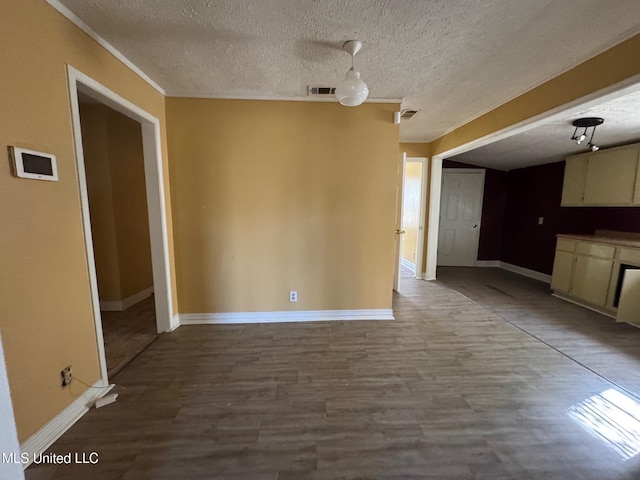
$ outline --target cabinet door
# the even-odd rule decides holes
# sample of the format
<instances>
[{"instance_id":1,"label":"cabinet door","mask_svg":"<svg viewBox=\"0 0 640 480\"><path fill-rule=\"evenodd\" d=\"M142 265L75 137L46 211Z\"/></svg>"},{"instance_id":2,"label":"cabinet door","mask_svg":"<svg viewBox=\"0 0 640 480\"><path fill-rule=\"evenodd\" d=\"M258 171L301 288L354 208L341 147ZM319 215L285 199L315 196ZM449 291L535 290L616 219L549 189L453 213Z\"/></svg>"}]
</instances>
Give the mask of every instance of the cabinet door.
<instances>
[{"instance_id":1,"label":"cabinet door","mask_svg":"<svg viewBox=\"0 0 640 480\"><path fill-rule=\"evenodd\" d=\"M640 270L626 270L617 313L617 321L630 323L640 325Z\"/></svg>"},{"instance_id":2,"label":"cabinet door","mask_svg":"<svg viewBox=\"0 0 640 480\"><path fill-rule=\"evenodd\" d=\"M561 204L563 206L581 205L583 201L584 189L586 175L588 155L580 155L567 157L564 174L562 195Z\"/></svg>"},{"instance_id":3,"label":"cabinet door","mask_svg":"<svg viewBox=\"0 0 640 480\"><path fill-rule=\"evenodd\" d=\"M558 250L556 251L552 275L551 289L558 292L569 293L571 284L571 279L574 263L574 253Z\"/></svg>"},{"instance_id":4,"label":"cabinet door","mask_svg":"<svg viewBox=\"0 0 640 480\"><path fill-rule=\"evenodd\" d=\"M572 289L571 291L572 295L593 305L598 306L605 307L606 303L613 265L613 260L598 258L582 255L576 255L574 268Z\"/></svg>"},{"instance_id":5,"label":"cabinet door","mask_svg":"<svg viewBox=\"0 0 640 480\"><path fill-rule=\"evenodd\" d=\"M614 149L607 151L598 152L589 156L584 193L584 205L629 205L633 203L638 161L638 151L635 147L631 148Z\"/></svg>"}]
</instances>

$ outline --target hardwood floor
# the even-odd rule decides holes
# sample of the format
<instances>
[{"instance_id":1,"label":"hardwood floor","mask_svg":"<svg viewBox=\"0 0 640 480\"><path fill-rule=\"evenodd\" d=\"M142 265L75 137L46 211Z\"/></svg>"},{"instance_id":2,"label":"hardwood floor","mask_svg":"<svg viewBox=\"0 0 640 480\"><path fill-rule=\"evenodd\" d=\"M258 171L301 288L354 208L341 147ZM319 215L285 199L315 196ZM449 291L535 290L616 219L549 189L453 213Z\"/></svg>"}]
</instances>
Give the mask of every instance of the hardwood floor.
<instances>
[{"instance_id":1,"label":"hardwood floor","mask_svg":"<svg viewBox=\"0 0 640 480\"><path fill-rule=\"evenodd\" d=\"M50 448L52 452L99 452L99 464L35 465L26 470L28 480L61 479L249 479L253 480L396 479L598 479L640 479L640 459L634 456L632 418L624 420L627 436L595 415L606 401L601 392L620 390L606 378L535 337L499 315L521 311L522 323L534 324L536 314L552 333L565 327L553 323L551 311L557 308L579 323L581 317L565 304L531 292L541 288L512 278L496 287L533 303L551 301L550 306L538 305L541 310L527 313L514 301L496 314L489 305L492 287L481 289L487 308L480 303L480 292L473 301L442 283L402 278L401 294L394 294L395 321L366 321L182 327L161 337L114 378L120 398L114 405L91 411ZM582 336L608 335L608 329L594 322L591 335L581 330L571 347L577 352L590 346ZM577 418L600 425L600 436L591 433ZM627 331L630 346L640 335L636 329ZM640 371L637 355L632 354L628 364ZM452 284L455 272L441 276Z\"/></svg>"},{"instance_id":2,"label":"hardwood floor","mask_svg":"<svg viewBox=\"0 0 640 480\"><path fill-rule=\"evenodd\" d=\"M512 324L618 386L627 390L640 398L640 329L625 323L617 323L614 319L551 296L548 284L534 280L497 268L477 268L441 267L437 271L439 281L453 288Z\"/></svg>"},{"instance_id":3,"label":"hardwood floor","mask_svg":"<svg viewBox=\"0 0 640 480\"><path fill-rule=\"evenodd\" d=\"M121 312L101 312L103 333L108 374L110 378L116 374L159 337L156 332L156 323L154 297L152 296Z\"/></svg>"}]
</instances>

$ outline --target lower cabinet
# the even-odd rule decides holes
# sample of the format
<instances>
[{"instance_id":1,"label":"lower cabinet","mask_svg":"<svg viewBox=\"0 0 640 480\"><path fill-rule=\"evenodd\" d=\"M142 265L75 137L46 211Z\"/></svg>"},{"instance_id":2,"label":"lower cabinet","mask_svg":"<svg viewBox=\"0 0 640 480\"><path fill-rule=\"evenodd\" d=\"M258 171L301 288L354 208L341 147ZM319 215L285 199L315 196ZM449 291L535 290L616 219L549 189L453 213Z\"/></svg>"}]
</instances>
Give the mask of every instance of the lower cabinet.
<instances>
[{"instance_id":1,"label":"lower cabinet","mask_svg":"<svg viewBox=\"0 0 640 480\"><path fill-rule=\"evenodd\" d=\"M614 246L582 241L573 240L560 237L557 243L551 285L552 290L593 306L608 310L612 309L609 296L612 276L615 264L615 254L616 250Z\"/></svg>"},{"instance_id":2,"label":"lower cabinet","mask_svg":"<svg viewBox=\"0 0 640 480\"><path fill-rule=\"evenodd\" d=\"M612 260L577 254L575 258L572 287L570 293L575 297L595 306L606 307L607 301L614 261Z\"/></svg>"},{"instance_id":3,"label":"lower cabinet","mask_svg":"<svg viewBox=\"0 0 640 480\"><path fill-rule=\"evenodd\" d=\"M629 323L640 326L640 269L634 270L627 270L624 275L624 281L621 289L621 293L619 301L617 316L617 321Z\"/></svg>"},{"instance_id":4,"label":"lower cabinet","mask_svg":"<svg viewBox=\"0 0 640 480\"><path fill-rule=\"evenodd\" d=\"M574 264L574 252L563 251L558 249L556 252L552 275L551 287L553 290L565 293L569 293L571 289L571 282Z\"/></svg>"}]
</instances>

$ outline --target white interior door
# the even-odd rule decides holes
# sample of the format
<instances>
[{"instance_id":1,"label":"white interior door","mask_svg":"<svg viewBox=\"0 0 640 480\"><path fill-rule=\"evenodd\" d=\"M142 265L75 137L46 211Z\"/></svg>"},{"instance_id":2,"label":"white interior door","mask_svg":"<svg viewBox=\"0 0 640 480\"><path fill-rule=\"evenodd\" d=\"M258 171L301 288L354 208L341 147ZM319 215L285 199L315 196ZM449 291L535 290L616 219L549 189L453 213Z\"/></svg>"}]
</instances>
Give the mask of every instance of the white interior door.
<instances>
[{"instance_id":1,"label":"white interior door","mask_svg":"<svg viewBox=\"0 0 640 480\"><path fill-rule=\"evenodd\" d=\"M481 169L443 169L442 193L440 215L438 251L438 265L447 266L475 266L477 259L479 235L480 230L485 171Z\"/></svg>"}]
</instances>

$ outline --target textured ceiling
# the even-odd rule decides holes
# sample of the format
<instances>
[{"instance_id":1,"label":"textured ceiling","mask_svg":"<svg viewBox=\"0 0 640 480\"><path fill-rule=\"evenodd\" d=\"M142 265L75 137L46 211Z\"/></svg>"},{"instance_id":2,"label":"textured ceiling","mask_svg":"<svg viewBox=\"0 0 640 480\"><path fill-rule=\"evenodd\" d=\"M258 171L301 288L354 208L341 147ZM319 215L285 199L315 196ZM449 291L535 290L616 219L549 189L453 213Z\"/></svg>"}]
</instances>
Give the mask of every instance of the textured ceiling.
<instances>
[{"instance_id":1,"label":"textured ceiling","mask_svg":"<svg viewBox=\"0 0 640 480\"><path fill-rule=\"evenodd\" d=\"M430 141L639 32L640 0L178 0L59 0L167 91L167 95L213 97L306 97L306 85L335 85L349 67L349 58L340 48L345 39L361 39L363 48L356 58L356 66L370 90L372 99L404 99L401 107L419 110L417 115L401 124L402 141Z\"/></svg>"},{"instance_id":2,"label":"textured ceiling","mask_svg":"<svg viewBox=\"0 0 640 480\"><path fill-rule=\"evenodd\" d=\"M589 108L577 108L549 122L525 132L451 158L457 161L504 170L510 170L539 164L550 163L563 160L566 155L588 151L585 141L581 146L570 140L575 128L571 125L574 119L585 117L601 117L606 120L601 126L597 127L593 141L602 149L640 141L640 90Z\"/></svg>"}]
</instances>

